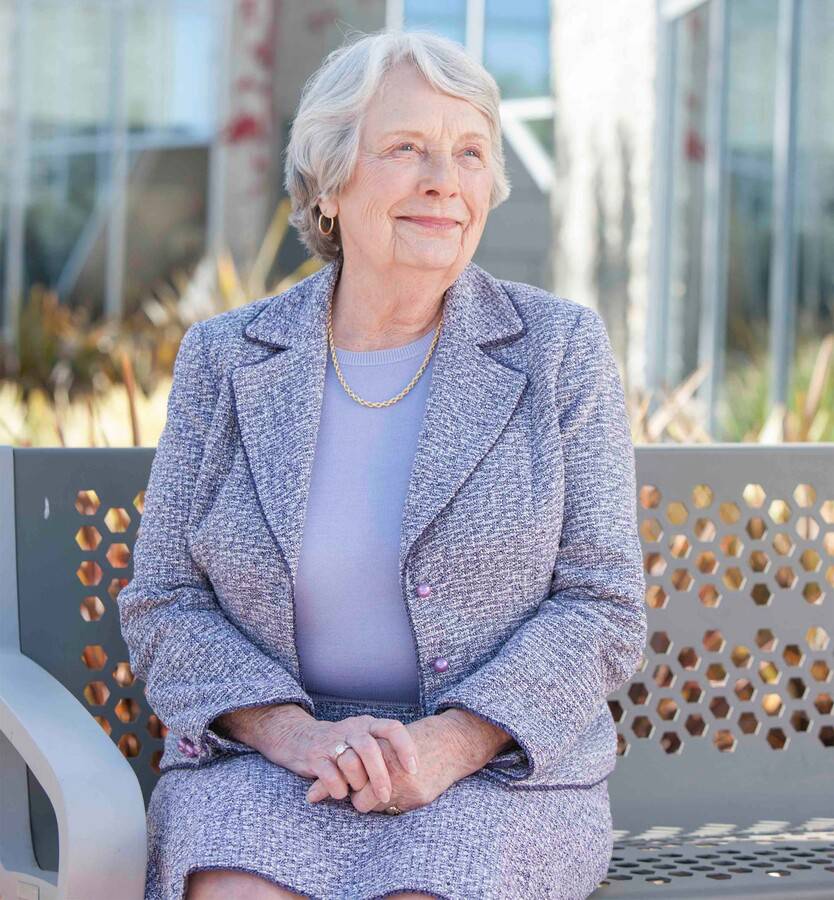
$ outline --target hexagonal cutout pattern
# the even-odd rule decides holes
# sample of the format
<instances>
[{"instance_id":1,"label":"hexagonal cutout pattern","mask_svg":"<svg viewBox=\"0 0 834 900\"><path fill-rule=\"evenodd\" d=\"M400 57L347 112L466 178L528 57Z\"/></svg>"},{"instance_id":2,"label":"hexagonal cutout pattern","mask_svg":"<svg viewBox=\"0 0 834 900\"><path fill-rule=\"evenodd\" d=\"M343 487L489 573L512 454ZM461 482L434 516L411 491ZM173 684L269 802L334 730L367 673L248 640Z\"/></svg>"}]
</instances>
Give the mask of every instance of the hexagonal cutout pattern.
<instances>
[{"instance_id":1,"label":"hexagonal cutout pattern","mask_svg":"<svg viewBox=\"0 0 834 900\"><path fill-rule=\"evenodd\" d=\"M648 635L640 671L616 694L618 738L618 753L624 755L634 741L655 742L662 753L678 755L705 738L714 751L744 753L752 740L774 752L787 752L806 741L825 748L834 745L832 714L832 606L834 598L834 500L808 479L786 485L783 473L776 473L772 485L761 479L735 485L731 493L722 481L694 483L684 490L679 480L672 490L661 482L638 485L638 522L644 554ZM705 626L693 633L696 620Z\"/></svg>"},{"instance_id":2,"label":"hexagonal cutout pattern","mask_svg":"<svg viewBox=\"0 0 834 900\"><path fill-rule=\"evenodd\" d=\"M97 636L96 625L109 617L118 617L117 596L132 576L132 550L144 506L144 490L135 493L129 502L113 502L99 490L88 487L76 492L74 504L78 516L73 538L79 554L75 571L79 586L78 605L80 620ZM137 765L147 765L158 774L163 741L168 729L149 708L143 689L137 690L135 676L121 646L117 652L99 642L97 637L84 643L77 653L84 683L80 698L95 719L123 753Z\"/></svg>"}]
</instances>

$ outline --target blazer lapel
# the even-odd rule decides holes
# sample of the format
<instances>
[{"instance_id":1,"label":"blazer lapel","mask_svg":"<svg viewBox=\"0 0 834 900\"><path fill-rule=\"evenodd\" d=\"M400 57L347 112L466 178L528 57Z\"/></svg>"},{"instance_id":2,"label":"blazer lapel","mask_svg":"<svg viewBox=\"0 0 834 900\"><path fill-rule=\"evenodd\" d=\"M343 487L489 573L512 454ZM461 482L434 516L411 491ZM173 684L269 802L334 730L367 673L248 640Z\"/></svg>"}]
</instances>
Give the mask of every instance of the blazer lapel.
<instances>
[{"instance_id":1,"label":"blazer lapel","mask_svg":"<svg viewBox=\"0 0 834 900\"><path fill-rule=\"evenodd\" d=\"M485 345L496 346L516 339L524 333L524 325L509 297L498 281L471 262L447 291L443 324L437 345L424 416L416 447L403 510L399 555L401 583L408 556L416 541L442 511L496 441L516 408L527 381L527 375L491 357Z\"/></svg>"},{"instance_id":2,"label":"blazer lapel","mask_svg":"<svg viewBox=\"0 0 834 900\"><path fill-rule=\"evenodd\" d=\"M231 376L237 421L260 507L295 585L304 518L321 411L328 353L326 326L327 308L341 269L341 257L273 299L246 325L245 336L268 346L271 352L257 362L236 367ZM417 539L436 518L498 438L515 409L527 381L527 375L494 359L485 350L521 337L525 327L501 283L471 262L446 292L443 324L435 352L425 411L416 446L402 516L399 563L401 578L410 552Z\"/></svg>"},{"instance_id":3,"label":"blazer lapel","mask_svg":"<svg viewBox=\"0 0 834 900\"><path fill-rule=\"evenodd\" d=\"M258 362L237 367L231 375L237 421L261 510L288 568L291 581L294 587L305 512L323 395L327 347L326 322L327 303L337 279L338 269L331 263L274 298L248 324L244 332L247 337L267 345L271 351Z\"/></svg>"}]
</instances>

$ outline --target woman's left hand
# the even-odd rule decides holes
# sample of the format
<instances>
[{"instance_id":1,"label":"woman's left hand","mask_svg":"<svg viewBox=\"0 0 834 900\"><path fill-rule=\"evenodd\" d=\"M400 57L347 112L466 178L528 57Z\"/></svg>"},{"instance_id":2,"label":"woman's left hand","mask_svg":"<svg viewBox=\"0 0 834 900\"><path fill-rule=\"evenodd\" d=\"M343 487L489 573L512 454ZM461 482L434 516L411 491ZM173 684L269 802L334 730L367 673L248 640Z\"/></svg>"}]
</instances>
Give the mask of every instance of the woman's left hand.
<instances>
[{"instance_id":1,"label":"woman's left hand","mask_svg":"<svg viewBox=\"0 0 834 900\"><path fill-rule=\"evenodd\" d=\"M381 812L394 803L402 812L410 811L431 802L455 782L473 771L467 764L465 735L459 725L449 717L433 715L406 724L416 744L419 763L418 773L412 775L401 765L396 752L385 738L377 738L391 781L391 798L387 803L381 802L369 781L360 789L351 791L350 801L358 812ZM331 796L323 782L318 778L313 781L307 795L309 802L316 802Z\"/></svg>"}]
</instances>

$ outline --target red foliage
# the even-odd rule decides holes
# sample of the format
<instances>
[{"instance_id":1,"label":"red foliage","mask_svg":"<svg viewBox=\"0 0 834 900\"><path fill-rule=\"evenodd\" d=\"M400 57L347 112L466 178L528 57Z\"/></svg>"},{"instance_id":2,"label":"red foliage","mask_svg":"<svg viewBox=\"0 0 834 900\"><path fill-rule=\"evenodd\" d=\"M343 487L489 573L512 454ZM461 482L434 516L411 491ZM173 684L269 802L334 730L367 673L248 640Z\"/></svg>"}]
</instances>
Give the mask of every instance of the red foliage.
<instances>
[{"instance_id":1,"label":"red foliage","mask_svg":"<svg viewBox=\"0 0 834 900\"><path fill-rule=\"evenodd\" d=\"M690 161L703 162L705 157L705 145L703 140L699 134L692 129L688 129L685 138L685 149L684 147L685 158Z\"/></svg>"},{"instance_id":2,"label":"red foliage","mask_svg":"<svg viewBox=\"0 0 834 900\"><path fill-rule=\"evenodd\" d=\"M248 113L242 113L231 119L222 131L222 136L228 143L235 144L246 140L261 139L266 135L267 130L263 121Z\"/></svg>"},{"instance_id":3,"label":"red foliage","mask_svg":"<svg viewBox=\"0 0 834 900\"><path fill-rule=\"evenodd\" d=\"M267 40L263 40L252 47L253 55L256 60L266 69L271 69L274 64L275 51L273 45Z\"/></svg>"}]
</instances>

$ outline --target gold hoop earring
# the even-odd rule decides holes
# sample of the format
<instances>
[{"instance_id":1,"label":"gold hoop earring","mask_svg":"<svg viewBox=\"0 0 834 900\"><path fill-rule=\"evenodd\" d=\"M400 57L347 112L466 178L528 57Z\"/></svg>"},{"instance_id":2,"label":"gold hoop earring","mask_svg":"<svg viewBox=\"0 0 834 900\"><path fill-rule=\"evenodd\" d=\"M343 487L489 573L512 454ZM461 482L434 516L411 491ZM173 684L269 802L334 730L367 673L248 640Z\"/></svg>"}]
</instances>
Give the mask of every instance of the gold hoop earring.
<instances>
[{"instance_id":1,"label":"gold hoop earring","mask_svg":"<svg viewBox=\"0 0 834 900\"><path fill-rule=\"evenodd\" d=\"M321 212L318 218L318 227L320 231L323 235L330 235L332 232L335 225L335 217L326 217L331 219L331 224L329 230L325 231L322 227L322 219L325 218Z\"/></svg>"}]
</instances>

